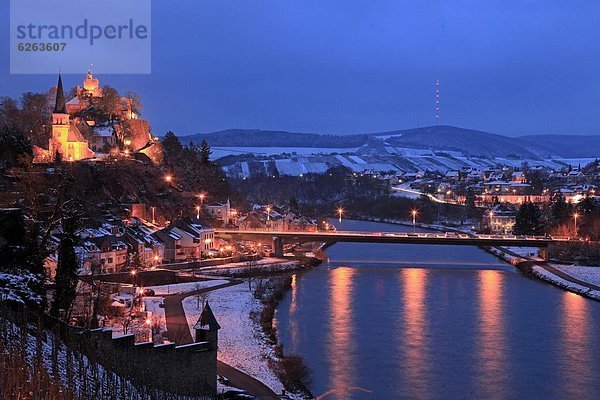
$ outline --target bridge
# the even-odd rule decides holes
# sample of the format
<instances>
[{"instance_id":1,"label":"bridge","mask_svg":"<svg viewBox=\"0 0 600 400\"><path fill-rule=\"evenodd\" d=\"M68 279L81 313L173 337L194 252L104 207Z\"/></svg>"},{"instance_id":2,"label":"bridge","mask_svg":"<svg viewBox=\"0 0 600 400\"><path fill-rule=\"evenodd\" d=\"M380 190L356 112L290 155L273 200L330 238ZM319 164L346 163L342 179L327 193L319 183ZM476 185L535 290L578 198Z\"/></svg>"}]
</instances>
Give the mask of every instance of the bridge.
<instances>
[{"instance_id":1,"label":"bridge","mask_svg":"<svg viewBox=\"0 0 600 400\"><path fill-rule=\"evenodd\" d=\"M295 231L238 230L216 229L214 237L231 240L244 240L271 243L275 256L283 256L283 244L314 242L323 242L331 244L339 242L374 243L401 244L450 245L479 246L500 246L533 247L540 248L540 256L548 262L548 247L551 243L573 241L566 238L554 238L542 236L489 235L477 235L451 232L445 233L381 232L337 231L319 231L315 232Z\"/></svg>"}]
</instances>

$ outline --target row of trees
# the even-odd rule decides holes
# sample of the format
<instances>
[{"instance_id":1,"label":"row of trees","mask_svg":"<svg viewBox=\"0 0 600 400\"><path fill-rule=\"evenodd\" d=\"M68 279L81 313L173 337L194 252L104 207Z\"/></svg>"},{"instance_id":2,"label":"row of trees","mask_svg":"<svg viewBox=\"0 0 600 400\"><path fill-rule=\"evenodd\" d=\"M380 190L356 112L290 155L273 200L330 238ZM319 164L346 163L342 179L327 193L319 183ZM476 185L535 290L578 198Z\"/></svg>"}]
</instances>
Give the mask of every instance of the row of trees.
<instances>
[{"instance_id":1,"label":"row of trees","mask_svg":"<svg viewBox=\"0 0 600 400\"><path fill-rule=\"evenodd\" d=\"M46 127L50 125L53 104L55 92L51 90L46 93L36 93L28 92L23 94L18 100L8 97L0 97L0 126L8 126L19 131L28 137L33 144L40 146L47 146L48 138Z\"/></svg>"},{"instance_id":2,"label":"row of trees","mask_svg":"<svg viewBox=\"0 0 600 400\"><path fill-rule=\"evenodd\" d=\"M212 150L205 140L199 145L192 143L184 146L179 139L173 132L169 131L162 140L165 167L170 171L175 178L176 184L184 190L197 193L204 192L208 192L211 199L225 199L230 193L228 181L221 168L211 160Z\"/></svg>"},{"instance_id":3,"label":"row of trees","mask_svg":"<svg viewBox=\"0 0 600 400\"><path fill-rule=\"evenodd\" d=\"M520 207L516 216L516 221L514 233L520 235L539 235L548 234L562 236L578 236L596 241L600 240L600 202L591 197L586 197L577 204L567 203L565 199L561 194L556 194L548 205L541 207L536 204L530 203L525 203Z\"/></svg>"}]
</instances>

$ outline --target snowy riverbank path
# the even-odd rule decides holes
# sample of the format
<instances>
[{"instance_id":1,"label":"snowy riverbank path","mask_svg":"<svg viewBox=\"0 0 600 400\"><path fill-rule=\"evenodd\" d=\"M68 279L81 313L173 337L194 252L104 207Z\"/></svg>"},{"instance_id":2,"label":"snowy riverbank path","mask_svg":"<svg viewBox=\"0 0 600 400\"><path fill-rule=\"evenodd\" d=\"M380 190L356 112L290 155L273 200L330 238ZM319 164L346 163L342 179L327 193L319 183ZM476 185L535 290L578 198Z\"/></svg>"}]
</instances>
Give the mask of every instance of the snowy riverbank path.
<instances>
[{"instance_id":1,"label":"snowy riverbank path","mask_svg":"<svg viewBox=\"0 0 600 400\"><path fill-rule=\"evenodd\" d=\"M186 315L182 303L185 298L196 295L240 284L244 282L243 280L230 280L228 283L183 293L164 296L164 306L167 329L170 340L174 341L179 345L189 344L193 342L193 338L191 334ZM261 399L269 400L280 398L270 388L258 380L247 374L221 361L217 361L217 373L228 379L230 384L246 391Z\"/></svg>"}]
</instances>

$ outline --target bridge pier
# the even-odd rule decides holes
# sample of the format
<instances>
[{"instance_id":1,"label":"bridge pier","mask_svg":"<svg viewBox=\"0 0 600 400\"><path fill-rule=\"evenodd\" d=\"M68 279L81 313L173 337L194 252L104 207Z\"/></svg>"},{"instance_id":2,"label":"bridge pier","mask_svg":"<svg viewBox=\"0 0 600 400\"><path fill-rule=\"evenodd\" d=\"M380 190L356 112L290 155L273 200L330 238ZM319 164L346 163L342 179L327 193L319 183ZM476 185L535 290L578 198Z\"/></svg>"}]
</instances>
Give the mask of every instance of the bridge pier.
<instances>
[{"instance_id":1,"label":"bridge pier","mask_svg":"<svg viewBox=\"0 0 600 400\"><path fill-rule=\"evenodd\" d=\"M544 247L541 247L539 251L539 254L541 258L542 258L544 262L548 262L549 261L548 246Z\"/></svg>"},{"instance_id":2,"label":"bridge pier","mask_svg":"<svg viewBox=\"0 0 600 400\"><path fill-rule=\"evenodd\" d=\"M283 241L281 237L276 236L272 238L272 252L275 257L283 257L284 255L283 245Z\"/></svg>"}]
</instances>

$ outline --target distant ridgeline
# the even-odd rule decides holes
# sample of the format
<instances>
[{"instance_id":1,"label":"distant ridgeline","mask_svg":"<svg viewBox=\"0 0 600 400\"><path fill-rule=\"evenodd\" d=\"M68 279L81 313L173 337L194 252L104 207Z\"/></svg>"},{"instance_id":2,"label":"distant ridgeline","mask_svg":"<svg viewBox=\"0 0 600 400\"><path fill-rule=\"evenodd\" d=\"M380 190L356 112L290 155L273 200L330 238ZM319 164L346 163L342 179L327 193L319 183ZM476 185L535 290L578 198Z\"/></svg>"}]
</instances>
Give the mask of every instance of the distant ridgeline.
<instances>
[{"instance_id":1,"label":"distant ridgeline","mask_svg":"<svg viewBox=\"0 0 600 400\"><path fill-rule=\"evenodd\" d=\"M488 158L497 157L506 157L536 159L543 159L549 156L562 157L597 157L600 153L600 136L540 135L509 137L482 131L440 125L420 128L364 134L336 135L259 130L231 129L217 132L180 137L183 143L193 142L198 144L205 139L211 146L222 147L283 147L330 148L357 148L368 144L372 147L377 147L377 144L406 148L455 151L471 156Z\"/></svg>"},{"instance_id":2,"label":"distant ridgeline","mask_svg":"<svg viewBox=\"0 0 600 400\"><path fill-rule=\"evenodd\" d=\"M182 143L187 143L191 141L197 144L205 140L212 146L259 147L313 147L336 148L355 148L364 145L369 139L369 135L326 135L307 133L296 133L281 131L251 130L236 129L231 129L212 133L187 136L181 138Z\"/></svg>"}]
</instances>

